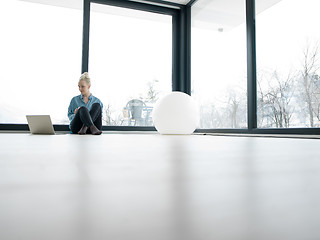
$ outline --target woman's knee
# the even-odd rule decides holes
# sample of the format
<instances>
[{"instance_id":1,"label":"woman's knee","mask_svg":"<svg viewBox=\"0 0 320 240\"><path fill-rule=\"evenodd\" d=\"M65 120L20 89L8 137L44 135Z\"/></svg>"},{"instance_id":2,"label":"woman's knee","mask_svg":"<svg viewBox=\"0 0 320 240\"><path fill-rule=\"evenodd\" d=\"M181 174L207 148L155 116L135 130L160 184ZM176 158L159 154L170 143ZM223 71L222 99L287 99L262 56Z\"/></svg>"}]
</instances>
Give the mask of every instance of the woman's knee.
<instances>
[{"instance_id":1,"label":"woman's knee","mask_svg":"<svg viewBox=\"0 0 320 240\"><path fill-rule=\"evenodd\" d=\"M84 106L82 106L78 109L79 113L82 112L88 112L88 109Z\"/></svg>"},{"instance_id":2,"label":"woman's knee","mask_svg":"<svg viewBox=\"0 0 320 240\"><path fill-rule=\"evenodd\" d=\"M99 103L94 103L92 106L90 113L91 112L96 114L97 113L101 114L101 107Z\"/></svg>"},{"instance_id":3,"label":"woman's knee","mask_svg":"<svg viewBox=\"0 0 320 240\"><path fill-rule=\"evenodd\" d=\"M92 105L92 109L101 109L101 107L99 103L93 103Z\"/></svg>"}]
</instances>

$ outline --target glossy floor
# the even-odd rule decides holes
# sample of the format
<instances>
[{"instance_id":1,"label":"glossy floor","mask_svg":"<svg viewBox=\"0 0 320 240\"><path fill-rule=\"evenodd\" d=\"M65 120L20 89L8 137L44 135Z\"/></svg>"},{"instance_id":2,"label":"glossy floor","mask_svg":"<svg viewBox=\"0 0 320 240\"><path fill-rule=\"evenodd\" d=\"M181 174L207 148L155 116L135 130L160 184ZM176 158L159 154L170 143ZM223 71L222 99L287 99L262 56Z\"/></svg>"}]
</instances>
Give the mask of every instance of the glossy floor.
<instances>
[{"instance_id":1,"label":"glossy floor","mask_svg":"<svg viewBox=\"0 0 320 240\"><path fill-rule=\"evenodd\" d=\"M320 240L320 140L312 139L300 139L206 136L167 136L154 133L136 134L106 132L100 136L57 135L53 136L39 136L27 134L0 134L0 240L7 240L98 240L102 239L113 240L309 240Z\"/></svg>"}]
</instances>

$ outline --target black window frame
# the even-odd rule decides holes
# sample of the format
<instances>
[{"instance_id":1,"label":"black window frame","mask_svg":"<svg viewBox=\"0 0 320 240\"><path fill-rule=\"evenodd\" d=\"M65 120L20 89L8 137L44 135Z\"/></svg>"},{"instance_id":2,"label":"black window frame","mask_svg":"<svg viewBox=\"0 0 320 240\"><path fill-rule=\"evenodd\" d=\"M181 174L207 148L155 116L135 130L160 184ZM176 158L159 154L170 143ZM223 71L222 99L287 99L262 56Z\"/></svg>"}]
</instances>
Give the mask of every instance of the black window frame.
<instances>
[{"instance_id":1,"label":"black window frame","mask_svg":"<svg viewBox=\"0 0 320 240\"><path fill-rule=\"evenodd\" d=\"M164 1L150 0L149 3L145 1L143 2L123 0L83 0L83 23L82 46L82 58L81 73L88 71L89 59L90 11L91 3L95 3L144 11L168 15L172 15L172 91L181 91L190 94L191 89L190 82L190 42L187 40L191 38L189 29L191 29L190 24L190 6L183 5ZM131 126L103 126L101 130L108 131L106 130L127 131L156 131L155 127ZM29 129L27 124L0 124L0 131L27 131ZM69 125L60 125L54 124L54 129L57 131L69 131Z\"/></svg>"},{"instance_id":2,"label":"black window frame","mask_svg":"<svg viewBox=\"0 0 320 240\"><path fill-rule=\"evenodd\" d=\"M256 15L255 10L255 0L245 0L246 22L247 54L247 128L241 129L228 129L224 128L220 129L197 129L196 132L199 133L214 133L237 134L283 134L312 135L320 135L320 128L258 128L257 123L257 86L256 63L256 23L255 19ZM191 0L188 5L193 6L198 0Z\"/></svg>"},{"instance_id":3,"label":"black window frame","mask_svg":"<svg viewBox=\"0 0 320 240\"><path fill-rule=\"evenodd\" d=\"M81 73L88 70L89 48L90 9L90 3L97 3L151 12L171 15L173 20L172 26L172 91L181 91L191 95L191 11L192 7L198 0L191 0L185 5L158 0L133 1L127 0L84 0L83 5L83 32L82 55L82 62ZM246 27L247 49L247 111L247 128L243 129L197 129L196 133L220 133L243 134L277 134L320 135L320 128L258 128L257 123L257 87L256 64L256 41L255 4L255 0L245 0L246 8ZM106 126L103 126L103 130L130 131L155 131L155 127ZM0 130L5 131L28 131L28 124L0 124ZM54 125L55 131L69 131L68 125Z\"/></svg>"}]
</instances>

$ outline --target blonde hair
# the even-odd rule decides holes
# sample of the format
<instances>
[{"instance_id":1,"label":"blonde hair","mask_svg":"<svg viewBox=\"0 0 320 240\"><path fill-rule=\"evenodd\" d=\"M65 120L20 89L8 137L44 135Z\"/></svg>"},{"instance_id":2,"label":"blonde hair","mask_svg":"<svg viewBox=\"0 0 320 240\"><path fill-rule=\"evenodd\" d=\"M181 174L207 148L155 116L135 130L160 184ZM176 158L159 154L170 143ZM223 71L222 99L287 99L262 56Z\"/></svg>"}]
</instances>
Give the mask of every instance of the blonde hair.
<instances>
[{"instance_id":1,"label":"blonde hair","mask_svg":"<svg viewBox=\"0 0 320 240\"><path fill-rule=\"evenodd\" d=\"M89 85L91 85L91 81L89 76L88 73L89 72L85 72L80 76L79 81L79 82L83 80L84 81Z\"/></svg>"}]
</instances>

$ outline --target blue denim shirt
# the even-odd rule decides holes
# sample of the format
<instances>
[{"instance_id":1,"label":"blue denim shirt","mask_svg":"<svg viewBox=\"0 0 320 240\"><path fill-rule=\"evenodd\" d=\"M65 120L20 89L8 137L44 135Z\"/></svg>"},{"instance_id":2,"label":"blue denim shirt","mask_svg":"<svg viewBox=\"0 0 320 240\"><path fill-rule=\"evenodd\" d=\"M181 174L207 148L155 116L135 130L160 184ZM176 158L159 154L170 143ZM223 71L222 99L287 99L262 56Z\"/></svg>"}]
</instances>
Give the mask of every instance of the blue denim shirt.
<instances>
[{"instance_id":1,"label":"blue denim shirt","mask_svg":"<svg viewBox=\"0 0 320 240\"><path fill-rule=\"evenodd\" d=\"M89 112L91 109L93 104L95 103L99 103L101 106L101 114L103 111L103 105L101 101L96 97L95 97L91 94L89 97L88 103L86 104L83 99L83 97L81 94L72 98L70 104L68 108L68 117L70 121L70 127L71 123L75 116L75 112L74 114L76 108L84 106L88 108Z\"/></svg>"}]
</instances>

